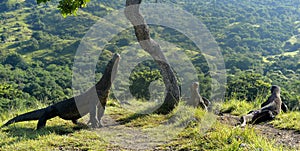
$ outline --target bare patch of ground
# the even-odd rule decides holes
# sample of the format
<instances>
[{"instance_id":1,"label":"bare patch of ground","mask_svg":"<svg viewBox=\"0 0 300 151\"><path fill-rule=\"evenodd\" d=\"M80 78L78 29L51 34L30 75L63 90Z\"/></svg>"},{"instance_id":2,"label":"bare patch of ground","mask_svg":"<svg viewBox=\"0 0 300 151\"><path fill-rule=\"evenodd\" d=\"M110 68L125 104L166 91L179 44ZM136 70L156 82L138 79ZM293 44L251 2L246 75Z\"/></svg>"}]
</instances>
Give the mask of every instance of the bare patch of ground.
<instances>
[{"instance_id":1,"label":"bare patch of ground","mask_svg":"<svg viewBox=\"0 0 300 151\"><path fill-rule=\"evenodd\" d=\"M102 118L102 122L104 127L95 130L99 136L105 136L104 140L116 147L110 149L113 150L154 150L156 147L168 142L172 137L175 137L176 133L175 132L173 136L172 135L167 135L171 132L166 132L161 129L147 129L140 127L129 127L116 121L117 117L111 117L106 115Z\"/></svg>"},{"instance_id":2,"label":"bare patch of ground","mask_svg":"<svg viewBox=\"0 0 300 151\"><path fill-rule=\"evenodd\" d=\"M173 135L168 138L167 139L165 133L163 136L164 131L155 130L157 133L150 132L140 127L129 127L117 122L116 119L119 117L107 115L103 117L103 123L104 127L100 129L95 130L99 136L106 136L102 139L112 144L110 150L156 150L157 146L167 143L176 136ZM250 127L254 127L258 134L266 137L271 140L275 140L277 143L292 149L300 149L300 135L299 131L291 130L287 130L274 128L271 124L263 123L264 124L253 125L249 125ZM234 127L239 124L239 118L240 117L228 114L223 115L218 117L218 119L221 123L233 126Z\"/></svg>"}]
</instances>

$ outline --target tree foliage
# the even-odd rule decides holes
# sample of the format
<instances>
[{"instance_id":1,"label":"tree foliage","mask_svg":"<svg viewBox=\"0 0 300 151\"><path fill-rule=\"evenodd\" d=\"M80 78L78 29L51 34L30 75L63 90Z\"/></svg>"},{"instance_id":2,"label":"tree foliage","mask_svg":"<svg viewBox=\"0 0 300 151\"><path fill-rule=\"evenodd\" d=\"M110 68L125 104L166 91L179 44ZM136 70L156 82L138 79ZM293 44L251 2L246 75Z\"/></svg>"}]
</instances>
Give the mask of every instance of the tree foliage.
<instances>
[{"instance_id":1,"label":"tree foliage","mask_svg":"<svg viewBox=\"0 0 300 151\"><path fill-rule=\"evenodd\" d=\"M172 0L172 2L190 12L204 23L218 42L224 57L228 75L227 96L229 100L233 96L251 101L265 91L269 92L268 86L275 84L282 87L282 98L292 109L299 109L300 79L300 68L299 57L300 44L299 36L300 32L299 11L300 2L296 1L285 0L279 1L268 0L236 1L227 0L217 1L204 0L199 1L181 0ZM124 7L124 0L98 0L89 2L84 0L64 0L60 2L47 0L37 0L38 3L47 2L43 5L36 6L36 0L27 0L23 2L0 1L0 33L0 82L4 85L13 85L8 89L13 89L30 96L34 100L49 104L71 96L72 78L72 67L75 53L81 39L89 28L97 21L98 17L102 17L116 9ZM177 31L166 27L150 25L151 37L174 43L187 54L197 71L197 75L201 90L200 94L209 98L211 90L210 86L212 81L207 63L201 52L189 38ZM106 47L102 56L100 56L97 71L100 76L110 53L121 53L137 41L131 33L133 29L128 29L112 39ZM143 88L145 83L137 81L149 82L157 78L154 73L141 68L132 73L132 83L136 87ZM57 6L67 11L61 13L69 16L63 19L57 10ZM18 96L19 99L13 99L21 104L27 101L24 96ZM135 94L144 94L144 89L135 89ZM81 11L76 17L69 14L74 14L80 7ZM10 100L2 96L1 103ZM155 64L149 64L148 68L153 68ZM8 109L8 104L0 107ZM154 2L149 0L143 2Z\"/></svg>"}]
</instances>

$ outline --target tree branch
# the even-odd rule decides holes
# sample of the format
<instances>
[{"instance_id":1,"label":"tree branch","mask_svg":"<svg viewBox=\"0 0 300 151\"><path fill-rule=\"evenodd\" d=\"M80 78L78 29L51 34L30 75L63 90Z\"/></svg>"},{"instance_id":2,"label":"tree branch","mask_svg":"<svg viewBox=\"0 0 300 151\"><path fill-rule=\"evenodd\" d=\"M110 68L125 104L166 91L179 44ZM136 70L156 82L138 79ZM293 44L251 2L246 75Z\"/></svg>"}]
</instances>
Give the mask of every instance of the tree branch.
<instances>
[{"instance_id":1,"label":"tree branch","mask_svg":"<svg viewBox=\"0 0 300 151\"><path fill-rule=\"evenodd\" d=\"M163 114L167 114L173 110L177 105L179 101L180 94L179 92L179 88L174 73L171 68L161 49L159 44L150 37L150 35L149 28L142 15L140 14L139 9L142 0L126 0L125 16L132 24L134 26L135 34L139 43L144 50L150 54L159 66L160 67L160 71L162 75L164 83L166 87L167 94L163 104L162 105L156 112L157 113Z\"/></svg>"}]
</instances>

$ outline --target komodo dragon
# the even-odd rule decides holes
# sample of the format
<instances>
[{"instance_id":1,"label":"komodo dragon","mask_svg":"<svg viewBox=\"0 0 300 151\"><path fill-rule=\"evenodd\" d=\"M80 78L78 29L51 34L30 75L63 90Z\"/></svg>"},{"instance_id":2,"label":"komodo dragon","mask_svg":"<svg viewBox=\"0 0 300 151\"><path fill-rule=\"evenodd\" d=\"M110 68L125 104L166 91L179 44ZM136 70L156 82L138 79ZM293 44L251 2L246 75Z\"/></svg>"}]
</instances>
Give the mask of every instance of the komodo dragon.
<instances>
[{"instance_id":1,"label":"komodo dragon","mask_svg":"<svg viewBox=\"0 0 300 151\"><path fill-rule=\"evenodd\" d=\"M241 117L240 121L241 123L241 127L245 127L247 122L252 122L250 123L256 124L267 121L272 120L282 111L287 112L288 110L287 106L282 102L280 95L280 87L276 85L273 85L271 88L271 96L268 97L267 101L262 104L260 109L255 110L251 111L246 115Z\"/></svg>"},{"instance_id":2,"label":"komodo dragon","mask_svg":"<svg viewBox=\"0 0 300 151\"><path fill-rule=\"evenodd\" d=\"M103 116L109 92L113 81L116 74L118 65L120 58L120 54L115 54L107 65L104 73L101 79L97 82L95 86L91 87L89 90L82 94L65 100L54 104L42 109L35 110L18 116L10 120L1 127L10 125L10 124L23 121L38 120L37 129L43 128L46 124L46 121L57 116L61 118L67 120L71 120L74 124L78 124L76 120L89 113L90 115L90 119L88 123L91 123L91 127L95 128L97 127L101 127L101 117Z\"/></svg>"}]
</instances>

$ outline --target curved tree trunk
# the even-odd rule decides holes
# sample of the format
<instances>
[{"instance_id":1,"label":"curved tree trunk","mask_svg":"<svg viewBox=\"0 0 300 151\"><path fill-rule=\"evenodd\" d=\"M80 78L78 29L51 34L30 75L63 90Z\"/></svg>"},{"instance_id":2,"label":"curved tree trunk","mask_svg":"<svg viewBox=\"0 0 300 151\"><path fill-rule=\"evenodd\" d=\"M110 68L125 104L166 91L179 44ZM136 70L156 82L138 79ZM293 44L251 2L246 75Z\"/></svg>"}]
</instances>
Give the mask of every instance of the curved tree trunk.
<instances>
[{"instance_id":1,"label":"curved tree trunk","mask_svg":"<svg viewBox=\"0 0 300 151\"><path fill-rule=\"evenodd\" d=\"M165 98L164 102L161 107L156 110L156 113L163 114L167 114L173 110L175 108L179 101L180 94L179 92L179 88L174 73L171 68L161 49L159 44L150 37L149 28L140 12L139 11L139 7L142 1L143 0L126 0L126 3L125 14L128 20L133 24L136 36L139 43L143 49L151 55L156 62L160 68L160 72L163 78L164 83L166 88L167 94Z\"/></svg>"}]
</instances>

